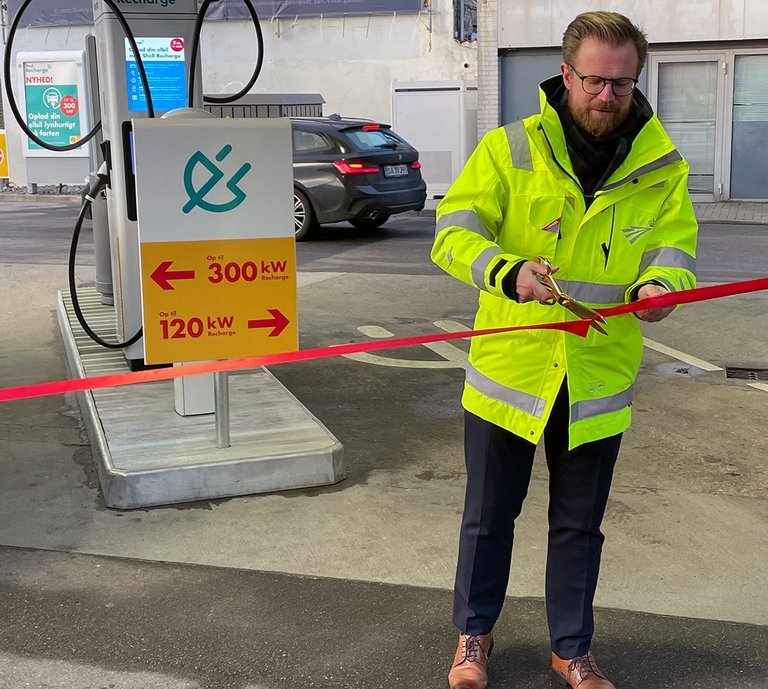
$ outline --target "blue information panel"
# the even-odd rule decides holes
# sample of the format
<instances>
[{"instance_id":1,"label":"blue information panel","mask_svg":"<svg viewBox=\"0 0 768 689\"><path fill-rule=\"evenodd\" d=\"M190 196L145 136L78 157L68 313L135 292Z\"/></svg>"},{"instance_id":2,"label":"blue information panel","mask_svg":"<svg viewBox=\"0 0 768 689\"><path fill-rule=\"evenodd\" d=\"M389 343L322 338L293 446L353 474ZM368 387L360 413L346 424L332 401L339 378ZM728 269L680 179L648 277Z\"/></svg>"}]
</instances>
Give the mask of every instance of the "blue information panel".
<instances>
[{"instance_id":1,"label":"blue information panel","mask_svg":"<svg viewBox=\"0 0 768 689\"><path fill-rule=\"evenodd\" d=\"M187 93L184 40L179 37L154 37L150 38L135 38L149 84L154 111L166 111L187 106ZM125 55L128 105L130 111L139 112L147 111L146 99L140 77L138 65L130 45L125 39Z\"/></svg>"}]
</instances>

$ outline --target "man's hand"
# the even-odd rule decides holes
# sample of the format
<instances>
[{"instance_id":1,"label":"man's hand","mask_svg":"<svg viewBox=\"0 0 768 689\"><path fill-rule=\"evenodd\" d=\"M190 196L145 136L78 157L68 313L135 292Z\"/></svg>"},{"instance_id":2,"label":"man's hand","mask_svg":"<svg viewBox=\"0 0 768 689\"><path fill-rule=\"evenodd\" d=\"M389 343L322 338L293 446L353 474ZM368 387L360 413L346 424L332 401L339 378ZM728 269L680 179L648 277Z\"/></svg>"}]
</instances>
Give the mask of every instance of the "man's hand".
<instances>
[{"instance_id":1,"label":"man's hand","mask_svg":"<svg viewBox=\"0 0 768 689\"><path fill-rule=\"evenodd\" d=\"M535 275L540 275L544 276L548 274L557 272L560 266L554 266L550 268L541 263L530 261L526 261L521 267L518 273L516 283L516 289L519 302L523 303L531 301L538 301L544 303L550 302L552 298L550 291L540 284Z\"/></svg>"},{"instance_id":2,"label":"man's hand","mask_svg":"<svg viewBox=\"0 0 768 689\"><path fill-rule=\"evenodd\" d=\"M635 312L637 317L646 322L656 322L660 321L670 314L674 310L673 306L658 308L651 308ZM668 293L668 290L661 286L656 284L645 284L638 290L638 300L646 298L661 296Z\"/></svg>"}]
</instances>

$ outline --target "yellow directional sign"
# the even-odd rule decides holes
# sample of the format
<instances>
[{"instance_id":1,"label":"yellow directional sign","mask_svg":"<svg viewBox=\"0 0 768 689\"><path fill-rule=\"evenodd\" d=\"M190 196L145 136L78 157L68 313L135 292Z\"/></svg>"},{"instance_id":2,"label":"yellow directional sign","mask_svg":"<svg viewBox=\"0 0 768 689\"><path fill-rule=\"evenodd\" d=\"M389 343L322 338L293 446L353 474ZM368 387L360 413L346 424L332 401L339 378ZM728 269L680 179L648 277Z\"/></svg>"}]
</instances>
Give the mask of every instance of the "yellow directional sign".
<instances>
[{"instance_id":1,"label":"yellow directional sign","mask_svg":"<svg viewBox=\"0 0 768 689\"><path fill-rule=\"evenodd\" d=\"M0 129L0 179L7 179L9 175L8 157L6 132Z\"/></svg>"},{"instance_id":2,"label":"yellow directional sign","mask_svg":"<svg viewBox=\"0 0 768 689\"><path fill-rule=\"evenodd\" d=\"M148 363L192 361L214 358L237 358L296 350L298 343L298 335L295 290L296 272L294 239L271 238L267 239L248 239L145 243L141 245L145 350L145 359Z\"/></svg>"}]
</instances>

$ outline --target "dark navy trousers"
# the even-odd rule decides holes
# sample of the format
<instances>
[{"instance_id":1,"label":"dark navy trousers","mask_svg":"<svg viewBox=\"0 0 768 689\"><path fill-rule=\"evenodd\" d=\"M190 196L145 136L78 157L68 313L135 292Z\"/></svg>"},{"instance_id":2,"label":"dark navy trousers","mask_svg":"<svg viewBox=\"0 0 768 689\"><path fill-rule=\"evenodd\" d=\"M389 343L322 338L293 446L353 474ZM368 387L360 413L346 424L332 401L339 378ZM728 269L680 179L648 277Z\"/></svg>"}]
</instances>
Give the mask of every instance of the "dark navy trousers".
<instances>
[{"instance_id":1,"label":"dark navy trousers","mask_svg":"<svg viewBox=\"0 0 768 689\"><path fill-rule=\"evenodd\" d=\"M600 530L621 440L621 434L568 450L569 405L567 387L564 383L543 434L549 475L549 526L545 592L547 615L552 650L562 658L568 659L588 653L594 629L593 606L604 537ZM454 623L461 633L476 635L490 632L501 613L510 572L515 521L521 511L530 480L535 450L534 444L466 411L465 418L465 454L467 473L465 504L461 527L457 572L454 593Z\"/></svg>"}]
</instances>

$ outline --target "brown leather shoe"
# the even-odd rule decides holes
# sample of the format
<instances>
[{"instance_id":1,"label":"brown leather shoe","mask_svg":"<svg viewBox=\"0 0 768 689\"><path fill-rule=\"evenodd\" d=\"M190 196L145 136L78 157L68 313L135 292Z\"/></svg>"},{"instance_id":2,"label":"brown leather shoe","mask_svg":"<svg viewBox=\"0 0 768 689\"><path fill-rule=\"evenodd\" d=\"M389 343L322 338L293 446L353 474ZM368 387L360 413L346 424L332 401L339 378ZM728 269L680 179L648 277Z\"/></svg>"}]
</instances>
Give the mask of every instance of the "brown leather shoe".
<instances>
[{"instance_id":1,"label":"brown leather shoe","mask_svg":"<svg viewBox=\"0 0 768 689\"><path fill-rule=\"evenodd\" d=\"M487 685L487 661L491 654L493 646L493 638L491 633L484 635L460 635L456 654L448 677L450 689L485 689Z\"/></svg>"},{"instance_id":2,"label":"brown leather shoe","mask_svg":"<svg viewBox=\"0 0 768 689\"><path fill-rule=\"evenodd\" d=\"M591 653L571 659L561 659L553 651L552 656L552 670L573 689L616 689L614 685L602 674L597 666Z\"/></svg>"}]
</instances>

